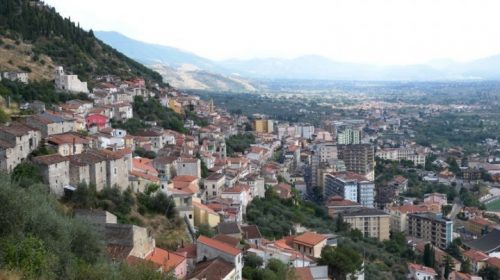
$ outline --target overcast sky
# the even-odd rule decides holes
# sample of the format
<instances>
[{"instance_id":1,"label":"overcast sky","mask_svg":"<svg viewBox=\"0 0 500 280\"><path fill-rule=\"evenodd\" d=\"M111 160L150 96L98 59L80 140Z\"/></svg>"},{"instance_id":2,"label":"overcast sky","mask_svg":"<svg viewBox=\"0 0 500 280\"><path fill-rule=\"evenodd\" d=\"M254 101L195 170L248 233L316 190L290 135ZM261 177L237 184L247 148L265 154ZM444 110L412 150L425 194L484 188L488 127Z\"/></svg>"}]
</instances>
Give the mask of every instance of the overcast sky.
<instances>
[{"instance_id":1,"label":"overcast sky","mask_svg":"<svg viewBox=\"0 0 500 280\"><path fill-rule=\"evenodd\" d=\"M83 28L96 30L117 31L138 40L176 47L215 60L234 58L277 57L290 58L302 55L317 54L339 61L381 64L404 64L423 63L438 59L451 59L457 61L466 61L500 53L500 1L494 0L344 0L182 0L175 1L164 0L44 0L57 9L62 15L80 23Z\"/></svg>"}]
</instances>

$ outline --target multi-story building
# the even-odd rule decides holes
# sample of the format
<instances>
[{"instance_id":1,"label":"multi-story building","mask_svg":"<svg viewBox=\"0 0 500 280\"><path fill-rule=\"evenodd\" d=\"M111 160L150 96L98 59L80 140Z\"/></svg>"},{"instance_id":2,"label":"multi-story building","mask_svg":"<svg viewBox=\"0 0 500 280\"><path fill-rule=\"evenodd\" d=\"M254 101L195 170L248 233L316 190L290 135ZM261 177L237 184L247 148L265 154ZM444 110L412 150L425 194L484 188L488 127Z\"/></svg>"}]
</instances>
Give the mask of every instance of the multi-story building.
<instances>
[{"instance_id":1,"label":"multi-story building","mask_svg":"<svg viewBox=\"0 0 500 280\"><path fill-rule=\"evenodd\" d=\"M197 240L197 254L196 254L198 262L204 261L208 261L213 259L220 258L234 265L235 266L236 274L235 280L239 280L242 279L242 271L243 265L242 254L241 250L230 245L226 243L219 241L215 239L209 238L202 235Z\"/></svg>"},{"instance_id":2,"label":"multi-story building","mask_svg":"<svg viewBox=\"0 0 500 280\"><path fill-rule=\"evenodd\" d=\"M375 163L374 158L374 147L369 144L356 144L352 145L337 145L338 154L338 158L344 161L347 170L363 175L370 180L374 180L374 167Z\"/></svg>"},{"instance_id":3,"label":"multi-story building","mask_svg":"<svg viewBox=\"0 0 500 280\"><path fill-rule=\"evenodd\" d=\"M253 122L253 126L255 131L259 133L272 133L274 130L274 121L266 119L255 119Z\"/></svg>"},{"instance_id":4,"label":"multi-story building","mask_svg":"<svg viewBox=\"0 0 500 280\"><path fill-rule=\"evenodd\" d=\"M391 207L389 207L389 212L391 216L391 231L396 232L405 232L407 228L407 215L413 213L420 213L424 212L441 213L441 206L437 204L421 204L417 205L409 204L411 205L406 205Z\"/></svg>"},{"instance_id":5,"label":"multi-story building","mask_svg":"<svg viewBox=\"0 0 500 280\"><path fill-rule=\"evenodd\" d=\"M360 144L361 142L361 132L362 131L348 128L340 132L337 133L337 144L343 145L356 144Z\"/></svg>"},{"instance_id":6,"label":"multi-story building","mask_svg":"<svg viewBox=\"0 0 500 280\"><path fill-rule=\"evenodd\" d=\"M344 213L343 216L344 221L348 223L352 229L357 229L361 231L365 237L370 237L375 238L381 241L390 239L390 215L387 213L381 210L370 208L363 208L358 210Z\"/></svg>"},{"instance_id":7,"label":"multi-story building","mask_svg":"<svg viewBox=\"0 0 500 280\"><path fill-rule=\"evenodd\" d=\"M436 214L427 212L425 213L418 213L408 214L407 229L407 234L411 236L431 242L434 245L442 249L446 249L446 247L450 244L452 240L453 226L453 222L449 220L442 218L442 214Z\"/></svg>"},{"instance_id":8,"label":"multi-story building","mask_svg":"<svg viewBox=\"0 0 500 280\"><path fill-rule=\"evenodd\" d=\"M41 140L41 134L38 130L17 122L14 122L9 125L0 125L0 170L10 172L25 159L26 159L31 152L38 148L38 146Z\"/></svg>"},{"instance_id":9,"label":"multi-story building","mask_svg":"<svg viewBox=\"0 0 500 280\"><path fill-rule=\"evenodd\" d=\"M195 158L181 158L176 161L176 171L177 175L183 176L184 175L197 177L199 180L201 177L201 162L199 159Z\"/></svg>"},{"instance_id":10,"label":"multi-story building","mask_svg":"<svg viewBox=\"0 0 500 280\"><path fill-rule=\"evenodd\" d=\"M375 186L373 182L368 180L363 176L352 172L347 171L343 172L334 172L325 176L325 196L330 197L334 195L339 195L344 198L358 203L364 207L372 208L374 207L375 191Z\"/></svg>"},{"instance_id":11,"label":"multi-story building","mask_svg":"<svg viewBox=\"0 0 500 280\"><path fill-rule=\"evenodd\" d=\"M220 195L224 189L225 181L225 175L220 173L214 173L204 179L205 197L207 199L215 198L216 197L220 196Z\"/></svg>"},{"instance_id":12,"label":"multi-story building","mask_svg":"<svg viewBox=\"0 0 500 280\"><path fill-rule=\"evenodd\" d=\"M383 159L397 161L405 160L412 161L415 166L420 165L425 165L425 161L426 157L425 153L418 152L412 148L401 148L389 148L378 150L375 155Z\"/></svg>"},{"instance_id":13,"label":"multi-story building","mask_svg":"<svg viewBox=\"0 0 500 280\"><path fill-rule=\"evenodd\" d=\"M58 154L53 154L51 155L47 155L35 157L33 160L34 163L38 165L44 182L49 186L50 192L54 194L58 197L62 197L64 194L64 188L69 186L69 159Z\"/></svg>"}]
</instances>

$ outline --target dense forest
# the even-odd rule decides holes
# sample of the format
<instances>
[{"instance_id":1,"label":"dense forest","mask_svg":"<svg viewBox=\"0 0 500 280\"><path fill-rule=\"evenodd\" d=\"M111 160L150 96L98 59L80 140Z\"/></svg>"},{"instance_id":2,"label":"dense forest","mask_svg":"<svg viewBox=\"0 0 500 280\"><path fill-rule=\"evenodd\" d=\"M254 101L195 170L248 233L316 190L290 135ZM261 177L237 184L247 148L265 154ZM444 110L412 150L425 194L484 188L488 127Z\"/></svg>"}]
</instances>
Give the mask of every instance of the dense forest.
<instances>
[{"instance_id":1,"label":"dense forest","mask_svg":"<svg viewBox=\"0 0 500 280\"><path fill-rule=\"evenodd\" d=\"M92 77L108 74L113 74L125 79L139 76L162 85L162 78L160 74L127 57L111 47L96 39L92 31L85 31L68 18L64 18L52 8L44 5L42 1L14 0L0 0L0 36L5 36L20 41L29 42L34 45L34 57L44 54L48 55L55 62L63 66L68 70L78 75L82 80L88 80Z\"/></svg>"}]
</instances>

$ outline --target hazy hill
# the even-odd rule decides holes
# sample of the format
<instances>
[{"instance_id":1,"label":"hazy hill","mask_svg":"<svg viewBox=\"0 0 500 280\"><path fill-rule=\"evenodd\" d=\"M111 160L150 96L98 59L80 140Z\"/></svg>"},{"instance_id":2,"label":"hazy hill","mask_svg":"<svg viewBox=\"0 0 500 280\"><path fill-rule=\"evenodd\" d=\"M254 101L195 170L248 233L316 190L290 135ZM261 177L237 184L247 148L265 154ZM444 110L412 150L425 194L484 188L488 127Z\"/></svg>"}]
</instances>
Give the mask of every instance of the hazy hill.
<instances>
[{"instance_id":1,"label":"hazy hill","mask_svg":"<svg viewBox=\"0 0 500 280\"><path fill-rule=\"evenodd\" d=\"M52 8L45 5L40 1L16 0L0 0L0 37L14 40L15 44L3 44L3 48L12 56L14 55L11 50L18 48L15 46L28 46L23 56L13 57L10 65L24 64L27 59L48 69L39 71L39 73L50 73L51 64L43 64L42 59L45 63L49 61L40 58L46 56L50 58L54 64L62 65L69 71L79 75L82 79L87 80L91 77L107 74L114 74L124 78L142 76L151 81L162 82L161 76L150 69L131 59L95 38L92 31L85 31L69 19L63 17ZM11 66L7 65L1 60L0 69L10 69ZM44 78L49 79L53 77L43 74Z\"/></svg>"},{"instance_id":2,"label":"hazy hill","mask_svg":"<svg viewBox=\"0 0 500 280\"><path fill-rule=\"evenodd\" d=\"M117 32L104 32L100 31L95 33L96 36L106 43L114 47L128 56L148 65L163 76L164 80L175 87L189 89L227 91L240 92L255 91L255 87L249 82L237 76L229 74L230 72L211 60L199 56L195 54L171 47L147 43L132 39Z\"/></svg>"},{"instance_id":3,"label":"hazy hill","mask_svg":"<svg viewBox=\"0 0 500 280\"><path fill-rule=\"evenodd\" d=\"M446 59L436 60L423 64L396 66L379 66L367 64L359 64L334 61L325 57L314 55L303 56L291 59L267 58L261 58L242 60L234 59L222 61L212 61L189 52L170 47L146 43L135 40L116 32L96 32L96 36L131 57L152 66L156 70L161 72L166 81L177 87L197 89L206 89L230 91L253 90L255 82L251 84L243 78L258 79L311 79L334 80L366 80L385 81L408 80L419 81L477 79L500 79L500 55L489 57L466 63L457 63Z\"/></svg>"}]
</instances>

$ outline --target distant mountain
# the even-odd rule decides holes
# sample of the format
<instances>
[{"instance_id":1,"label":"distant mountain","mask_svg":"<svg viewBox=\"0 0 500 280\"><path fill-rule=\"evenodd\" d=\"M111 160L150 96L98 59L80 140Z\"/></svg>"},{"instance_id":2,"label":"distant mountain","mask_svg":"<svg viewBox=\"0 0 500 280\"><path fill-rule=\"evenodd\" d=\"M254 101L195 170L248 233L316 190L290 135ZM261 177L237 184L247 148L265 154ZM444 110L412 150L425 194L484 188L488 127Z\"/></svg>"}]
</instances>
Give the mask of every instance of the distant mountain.
<instances>
[{"instance_id":1,"label":"distant mountain","mask_svg":"<svg viewBox=\"0 0 500 280\"><path fill-rule=\"evenodd\" d=\"M422 64L395 66L378 66L366 64L360 64L337 62L321 56L303 56L292 59L279 59L273 58L242 60L229 60L218 62L223 67L229 69L243 76L255 78L296 79L354 80L383 80L387 81L404 80L422 81L443 80L467 80L471 79L496 80L500 80L500 55L497 55L465 63L459 63L448 60L435 60L428 63Z\"/></svg>"},{"instance_id":2,"label":"distant mountain","mask_svg":"<svg viewBox=\"0 0 500 280\"><path fill-rule=\"evenodd\" d=\"M402 80L416 81L485 79L496 80L500 79L500 55L485 58L465 63L459 63L446 59L434 60L424 64L379 66L367 64L360 64L334 61L328 58L316 55L303 56L291 59L267 58L260 58L244 60L234 59L222 61L213 61L185 51L170 47L145 43L129 38L117 32L95 32L97 37L129 56L149 65L155 65L155 69L163 73L165 80L175 86L183 88L208 89L235 91L258 87L256 80L261 79L298 79L391 81ZM250 78L253 82L249 82L244 78Z\"/></svg>"},{"instance_id":3,"label":"distant mountain","mask_svg":"<svg viewBox=\"0 0 500 280\"><path fill-rule=\"evenodd\" d=\"M152 81L162 83L161 76L143 65L129 58L97 39L92 32L84 30L67 18L63 18L55 9L46 5L41 1L19 0L0 0L0 45L3 49L1 53L0 69L11 70L19 69L29 72L33 72L34 79L53 79L53 65L63 65L66 71L76 74L83 80L89 80L94 77L106 74L114 74L125 79L140 76Z\"/></svg>"},{"instance_id":4,"label":"distant mountain","mask_svg":"<svg viewBox=\"0 0 500 280\"><path fill-rule=\"evenodd\" d=\"M172 67L180 67L185 64L193 65L200 69L209 70L218 68L217 65L208 59L199 56L195 54L171 47L155 44L146 43L127 37L120 33L112 31L95 31L95 36L104 42L118 49L125 54L130 57L137 59L146 64L155 64L160 63Z\"/></svg>"},{"instance_id":5,"label":"distant mountain","mask_svg":"<svg viewBox=\"0 0 500 280\"><path fill-rule=\"evenodd\" d=\"M147 65L160 73L166 82L175 87L187 89L210 90L241 92L256 91L255 87L249 82L237 76L229 74L230 72L211 60L199 56L195 54L171 47L147 43L132 39L124 35L117 32L107 32L99 31L94 33L98 38L129 56Z\"/></svg>"}]
</instances>

